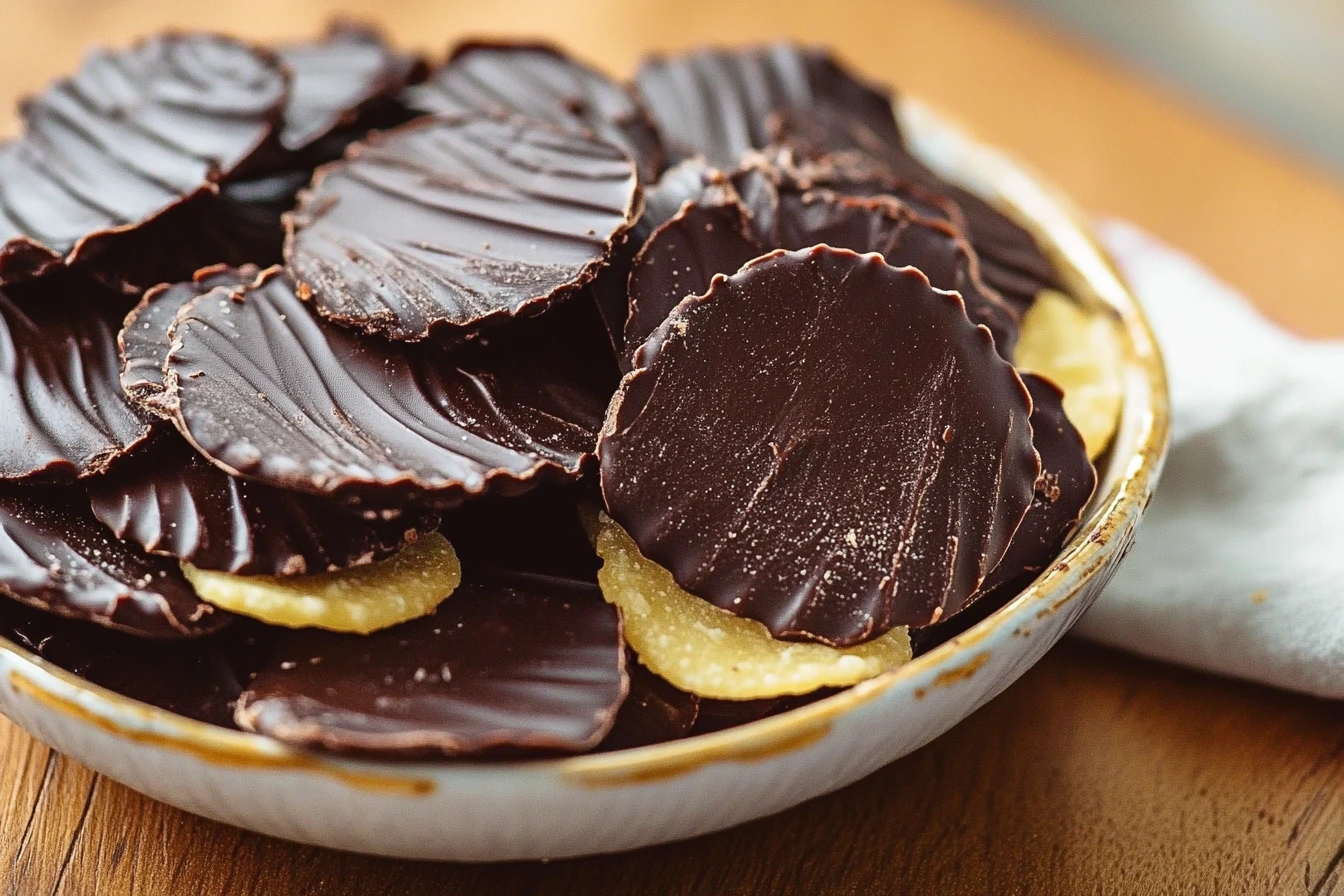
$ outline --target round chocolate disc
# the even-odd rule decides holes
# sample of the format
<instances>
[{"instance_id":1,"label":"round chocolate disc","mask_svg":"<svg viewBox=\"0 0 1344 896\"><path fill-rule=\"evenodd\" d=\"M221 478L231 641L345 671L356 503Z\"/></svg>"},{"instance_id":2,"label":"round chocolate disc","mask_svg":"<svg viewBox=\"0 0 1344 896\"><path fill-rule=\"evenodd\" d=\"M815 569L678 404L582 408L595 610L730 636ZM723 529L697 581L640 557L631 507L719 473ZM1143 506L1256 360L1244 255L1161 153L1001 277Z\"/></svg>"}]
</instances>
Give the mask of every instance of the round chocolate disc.
<instances>
[{"instance_id":1,"label":"round chocolate disc","mask_svg":"<svg viewBox=\"0 0 1344 896\"><path fill-rule=\"evenodd\" d=\"M55 82L23 104L21 111L23 135L0 149L0 283L33 276L63 261L72 263L104 241L144 223L235 172L273 135L287 97L287 76L275 58L232 39L210 34L172 33L146 39L124 49L91 53L75 75Z\"/></svg>"},{"instance_id":2,"label":"round chocolate disc","mask_svg":"<svg viewBox=\"0 0 1344 896\"><path fill-rule=\"evenodd\" d=\"M390 557L422 533L437 528L437 515L422 513L366 520L321 498L283 491L233 477L203 459L175 433L167 432L108 474L90 483L89 492L94 514L119 538L139 545L148 552L176 558L199 568L236 574L285 576L339 571Z\"/></svg>"},{"instance_id":3,"label":"round chocolate disc","mask_svg":"<svg viewBox=\"0 0 1344 896\"><path fill-rule=\"evenodd\" d=\"M92 516L84 490L70 485L31 487L0 485L0 594L59 616L84 620L144 637L164 639L200 636L222 628L232 617L199 599L182 575L177 564L164 558L152 557L119 540Z\"/></svg>"},{"instance_id":4,"label":"round chocolate disc","mask_svg":"<svg viewBox=\"0 0 1344 896\"><path fill-rule=\"evenodd\" d=\"M240 294L208 293L179 311L172 333L173 346L165 366L168 405L180 430L202 453L230 473L285 489L335 496L354 504L399 508L411 499L423 506L448 507L489 490L515 495L543 480L575 479L593 448L609 393L593 389L572 366L564 330L546 327L561 308L521 325L538 324L539 339L515 341L508 335L448 352L434 344L406 345L366 338L314 316L283 272L274 268Z\"/></svg>"},{"instance_id":5,"label":"round chocolate disc","mask_svg":"<svg viewBox=\"0 0 1344 896\"><path fill-rule=\"evenodd\" d=\"M683 302L641 349L638 369L623 381L599 444L602 491L611 516L629 532L645 556L669 569L679 586L725 610L760 621L778 638L850 646L879 636L898 625L923 626L961 609L1002 556L1032 500L1040 465L1031 441L1029 396L1015 370L996 353L989 333L968 321L960 297L936 289L914 268L893 268L878 256L822 247L764 256L728 278L716 278L704 296Z\"/></svg>"},{"instance_id":6,"label":"round chocolate disc","mask_svg":"<svg viewBox=\"0 0 1344 896\"><path fill-rule=\"evenodd\" d=\"M116 334L117 322L105 289L72 274L60 274L33 283L17 284L0 292L0 380L0 479L38 478L57 480L93 475L104 471L113 461L149 436L150 424L132 409L120 387Z\"/></svg>"},{"instance_id":7,"label":"round chocolate disc","mask_svg":"<svg viewBox=\"0 0 1344 896\"><path fill-rule=\"evenodd\" d=\"M519 115L570 130L581 129L624 149L638 163L642 179L653 181L661 170L663 156L658 135L648 117L630 94L606 75L545 44L468 42L457 47L448 62L423 83L406 90L403 101L413 109L433 114L476 112Z\"/></svg>"},{"instance_id":8,"label":"round chocolate disc","mask_svg":"<svg viewBox=\"0 0 1344 896\"><path fill-rule=\"evenodd\" d=\"M305 630L284 637L239 702L235 718L240 727L295 744L332 750L401 754L434 753L457 756L504 750L580 752L596 745L610 729L628 687L619 613L603 601L593 584L519 574L502 583L464 583L431 615L365 636Z\"/></svg>"},{"instance_id":9,"label":"round chocolate disc","mask_svg":"<svg viewBox=\"0 0 1344 896\"><path fill-rule=\"evenodd\" d=\"M286 255L291 271L323 315L349 326L401 340L423 340L436 330L470 327L489 320L537 312L589 282L606 263L613 247L638 216L641 198L635 167L622 150L601 140L518 119L502 119L478 114L433 118L377 135L351 149L344 160L321 168L288 221Z\"/></svg>"}]
</instances>

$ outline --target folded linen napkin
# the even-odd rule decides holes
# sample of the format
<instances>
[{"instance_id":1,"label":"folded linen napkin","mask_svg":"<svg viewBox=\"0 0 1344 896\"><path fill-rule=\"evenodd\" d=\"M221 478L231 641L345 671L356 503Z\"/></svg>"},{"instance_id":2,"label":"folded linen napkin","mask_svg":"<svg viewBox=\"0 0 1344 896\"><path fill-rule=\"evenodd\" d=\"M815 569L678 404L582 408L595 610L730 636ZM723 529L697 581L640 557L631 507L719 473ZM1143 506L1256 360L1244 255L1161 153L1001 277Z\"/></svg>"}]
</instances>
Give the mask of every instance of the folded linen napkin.
<instances>
[{"instance_id":1,"label":"folded linen napkin","mask_svg":"<svg viewBox=\"0 0 1344 896\"><path fill-rule=\"evenodd\" d=\"M1168 462L1134 548L1105 593L1076 627L1079 634L1106 644L1175 663L1330 698L1344 699L1344 343L1303 340L1266 321L1241 297L1195 263L1127 224L1106 222L1100 235L1149 315L1167 363L1173 410L1173 440Z\"/></svg>"}]
</instances>

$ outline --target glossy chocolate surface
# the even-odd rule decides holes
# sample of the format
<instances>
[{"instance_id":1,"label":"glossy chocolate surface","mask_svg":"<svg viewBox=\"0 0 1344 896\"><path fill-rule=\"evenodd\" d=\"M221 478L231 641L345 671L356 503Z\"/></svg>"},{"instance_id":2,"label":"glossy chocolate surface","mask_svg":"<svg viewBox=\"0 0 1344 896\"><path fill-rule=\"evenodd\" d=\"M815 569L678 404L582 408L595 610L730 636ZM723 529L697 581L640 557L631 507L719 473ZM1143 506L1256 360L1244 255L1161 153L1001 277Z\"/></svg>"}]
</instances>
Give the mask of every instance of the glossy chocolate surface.
<instances>
[{"instance_id":1,"label":"glossy chocolate surface","mask_svg":"<svg viewBox=\"0 0 1344 896\"><path fill-rule=\"evenodd\" d=\"M634 166L620 149L600 140L519 119L503 119L474 114L429 119L372 137L349 152L344 160L321 168L290 218L285 257L292 271L323 315L359 329L401 340L420 341L436 331L459 329L541 310L590 282L606 263L615 244L638 216L641 196Z\"/></svg>"},{"instance_id":2,"label":"glossy chocolate surface","mask_svg":"<svg viewBox=\"0 0 1344 896\"><path fill-rule=\"evenodd\" d=\"M401 754L471 755L486 752L528 750L575 752L594 747L609 731L628 687L618 611L603 601L594 585L545 577L515 575L503 581L464 583L432 615L366 636L304 630L286 637L240 699L235 719L240 726L291 743L334 750Z\"/></svg>"},{"instance_id":3,"label":"glossy chocolate surface","mask_svg":"<svg viewBox=\"0 0 1344 896\"><path fill-rule=\"evenodd\" d=\"M660 174L663 156L659 137L648 117L626 90L606 75L545 44L469 42L456 47L450 59L423 83L407 90L403 101L411 108L433 114L475 112L518 115L567 129L588 132L622 149L638 164L642 178L651 181Z\"/></svg>"},{"instance_id":4,"label":"glossy chocolate surface","mask_svg":"<svg viewBox=\"0 0 1344 896\"><path fill-rule=\"evenodd\" d=\"M168 639L204 635L223 627L231 616L199 600L172 561L147 555L132 546L119 541L92 515L84 489L70 485L31 487L4 485L0 487L0 594L57 615L83 620L149 638Z\"/></svg>"},{"instance_id":5,"label":"glossy chocolate surface","mask_svg":"<svg viewBox=\"0 0 1344 896\"><path fill-rule=\"evenodd\" d=\"M875 256L821 247L769 256L712 285L706 296L683 303L641 349L639 369L624 381L599 446L603 492L609 512L632 536L646 556L668 568L680 586L728 611L763 622L776 637L849 646L878 636L897 625L924 626L963 607L1000 558L1030 505L1040 466L1030 438L1028 394L1015 371L997 355L987 332L968 321L959 298L933 289L918 271L893 268Z\"/></svg>"},{"instance_id":6,"label":"glossy chocolate surface","mask_svg":"<svg viewBox=\"0 0 1344 896\"><path fill-rule=\"evenodd\" d=\"M824 50L783 43L733 49L704 49L673 57L651 56L640 65L635 80L636 93L649 110L674 161L699 154L718 169L734 170L745 154L775 142L778 116L788 113L811 120L823 116L827 134L842 126L852 142L881 146L900 140L891 108L891 98L885 91L861 81Z\"/></svg>"},{"instance_id":7,"label":"glossy chocolate surface","mask_svg":"<svg viewBox=\"0 0 1344 896\"><path fill-rule=\"evenodd\" d=\"M148 552L175 558L200 568L244 575L294 575L332 572L385 559L425 532L437 527L437 515L421 512L367 520L322 498L276 489L232 477L200 456L175 432L165 432L109 473L88 485L94 515L119 538L136 544Z\"/></svg>"},{"instance_id":8,"label":"glossy chocolate surface","mask_svg":"<svg viewBox=\"0 0 1344 896\"><path fill-rule=\"evenodd\" d=\"M0 149L0 283L31 276L64 261L75 261L103 239L146 222L236 172L274 134L288 92L287 77L274 56L217 35L173 33L146 39L118 51L100 50L87 57L77 74L53 83L22 105L23 134Z\"/></svg>"},{"instance_id":9,"label":"glossy chocolate surface","mask_svg":"<svg viewBox=\"0 0 1344 896\"><path fill-rule=\"evenodd\" d=\"M282 271L274 270L234 300L210 293L180 311L173 329L174 347L165 366L175 422L201 452L227 471L280 488L326 495L375 507L399 507L411 499L422 506L449 507L486 492L517 494L544 480L560 481L576 477L593 448L609 394L590 387L588 358L574 358L571 345L549 333L530 339L530 327L520 327L516 340L509 332L450 352L432 344L410 346L363 337L313 315Z\"/></svg>"},{"instance_id":10,"label":"glossy chocolate surface","mask_svg":"<svg viewBox=\"0 0 1344 896\"><path fill-rule=\"evenodd\" d=\"M253 282L261 271L255 266L250 265L240 269L223 266L202 269L192 280L171 284L162 284L148 291L137 305L126 317L117 339L121 362L120 381L124 391L133 402L153 411L163 392L163 370L170 348L169 332L176 316L183 306L213 290L221 289L220 298L224 299Z\"/></svg>"},{"instance_id":11,"label":"glossy chocolate surface","mask_svg":"<svg viewBox=\"0 0 1344 896\"><path fill-rule=\"evenodd\" d=\"M120 297L81 277L63 272L33 283L15 284L0 291L0 421L0 479L37 478L59 480L98 474L150 434L150 424L131 407L120 387L117 336Z\"/></svg>"}]
</instances>

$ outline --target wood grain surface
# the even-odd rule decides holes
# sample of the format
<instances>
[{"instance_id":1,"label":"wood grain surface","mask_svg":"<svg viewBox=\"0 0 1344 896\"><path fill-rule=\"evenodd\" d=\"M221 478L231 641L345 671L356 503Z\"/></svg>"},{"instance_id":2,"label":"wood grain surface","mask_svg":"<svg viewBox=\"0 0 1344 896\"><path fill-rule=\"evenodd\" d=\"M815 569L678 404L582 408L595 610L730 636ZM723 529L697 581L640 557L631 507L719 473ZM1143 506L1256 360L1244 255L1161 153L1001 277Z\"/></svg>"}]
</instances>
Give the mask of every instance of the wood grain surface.
<instances>
[{"instance_id":1,"label":"wood grain surface","mask_svg":"<svg viewBox=\"0 0 1344 896\"><path fill-rule=\"evenodd\" d=\"M1136 660L1075 641L1063 644L998 698L937 742L839 793L734 831L622 856L540 864L475 867L393 862L292 845L203 820L146 799L52 752L0 719L0 895L313 894L376 896L399 894L782 894L1344 894L1344 707ZM1092 210L1127 217L1199 257L1287 326L1316 335L1344 336L1344 186L1030 22L952 0L817 2L709 2L374 0L339 4L313 0L5 0L0 102L4 104L74 64L88 43L121 41L163 25L201 25L265 38L314 31L335 8L381 20L398 39L432 50L465 33L540 32L621 73L645 50L788 35L833 44L862 69L926 97L1026 160Z\"/></svg>"}]
</instances>

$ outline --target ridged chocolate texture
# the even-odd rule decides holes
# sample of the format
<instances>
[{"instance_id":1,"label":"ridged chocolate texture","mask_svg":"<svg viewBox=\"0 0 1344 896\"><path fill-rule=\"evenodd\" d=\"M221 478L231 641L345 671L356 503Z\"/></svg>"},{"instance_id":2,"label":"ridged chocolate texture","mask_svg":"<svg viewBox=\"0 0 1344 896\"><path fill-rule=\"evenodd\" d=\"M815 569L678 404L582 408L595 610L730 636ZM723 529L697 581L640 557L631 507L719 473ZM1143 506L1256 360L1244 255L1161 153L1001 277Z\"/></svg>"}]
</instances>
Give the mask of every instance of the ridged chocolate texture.
<instances>
[{"instance_id":1,"label":"ridged chocolate texture","mask_svg":"<svg viewBox=\"0 0 1344 896\"><path fill-rule=\"evenodd\" d=\"M791 112L825 116L828 122L843 123L847 131L876 146L900 142L889 94L860 80L824 51L781 42L769 45L734 49L704 49L673 57L654 56L641 63L635 78L636 94L650 112L673 161L699 154L718 169L733 170L748 151L765 147L774 141L777 116Z\"/></svg>"},{"instance_id":2,"label":"ridged chocolate texture","mask_svg":"<svg viewBox=\"0 0 1344 896\"><path fill-rule=\"evenodd\" d=\"M263 657L268 639L261 626L237 617L222 633L184 641L152 641L34 610L12 601L0 600L0 635L53 664L122 695L186 717L233 729L232 717L236 700Z\"/></svg>"},{"instance_id":3,"label":"ridged chocolate texture","mask_svg":"<svg viewBox=\"0 0 1344 896\"><path fill-rule=\"evenodd\" d=\"M643 347L638 369L624 380L599 443L602 489L609 512L629 532L646 556L667 568L681 587L725 610L760 621L777 637L849 646L879 636L896 625L926 625L961 609L1001 557L1030 505L1040 466L1031 442L1028 395L1016 371L994 351L989 333L968 321L960 297L933 289L916 269L890 267L877 255L819 247L769 255L712 284L706 296L684 301Z\"/></svg>"},{"instance_id":4,"label":"ridged chocolate texture","mask_svg":"<svg viewBox=\"0 0 1344 896\"><path fill-rule=\"evenodd\" d=\"M1093 494L1097 483L1096 471L1090 461L1082 437L1064 413L1063 392L1050 380L1025 372L1022 378L1033 400L1031 419L1034 445L1041 459L1041 474L1036 484L1033 502L1003 558L987 577L980 590L985 594L1004 587L1020 589L1052 562L1079 523L1082 512Z\"/></svg>"},{"instance_id":5,"label":"ridged chocolate texture","mask_svg":"<svg viewBox=\"0 0 1344 896\"><path fill-rule=\"evenodd\" d=\"M624 337L630 356L684 297L704 294L716 273L731 274L751 259L775 249L798 250L819 244L881 254L890 265L918 267L936 288L959 292L973 322L987 325L1001 354L1010 359L1021 327L1018 312L980 281L975 253L950 224L916 215L908 206L890 197L862 198L843 196L824 189L804 189L763 179L753 183L750 202L745 205L731 196L715 204L690 204L656 230L635 259L629 281L630 314Z\"/></svg>"},{"instance_id":6,"label":"ridged chocolate texture","mask_svg":"<svg viewBox=\"0 0 1344 896\"><path fill-rule=\"evenodd\" d=\"M401 507L410 499L422 506L449 507L488 491L517 495L543 480L574 479L592 451L609 393L594 391L581 364L577 369L562 327L552 331L550 315L520 323L481 345L469 345L450 353L433 344L410 346L363 337L313 315L284 273L275 268L234 300L208 293L179 312L165 369L174 421L202 453L229 472L280 488L332 496L350 503L376 507Z\"/></svg>"},{"instance_id":7,"label":"ridged chocolate texture","mask_svg":"<svg viewBox=\"0 0 1344 896\"><path fill-rule=\"evenodd\" d=\"M338 571L389 557L423 532L434 530L438 523L436 514L412 513L389 519L364 519L321 498L272 488L233 477L203 459L175 433L167 432L111 472L90 483L89 492L94 515L120 539L136 544L151 553L175 558L201 568L245 575L297 575Z\"/></svg>"},{"instance_id":8,"label":"ridged chocolate texture","mask_svg":"<svg viewBox=\"0 0 1344 896\"><path fill-rule=\"evenodd\" d=\"M433 114L476 112L519 115L566 129L588 132L621 148L638 164L642 180L653 181L662 169L663 155L658 135L648 116L629 92L604 74L545 44L469 42L456 47L450 59L424 82L405 91L404 102L413 109Z\"/></svg>"},{"instance_id":9,"label":"ridged chocolate texture","mask_svg":"<svg viewBox=\"0 0 1344 896\"><path fill-rule=\"evenodd\" d=\"M594 585L533 576L515 576L500 582L463 584L432 615L366 636L303 630L285 638L239 702L235 718L240 727L303 746L368 753L465 755L505 751L579 752L595 746L609 730L628 687L618 611L603 601Z\"/></svg>"},{"instance_id":10,"label":"ridged chocolate texture","mask_svg":"<svg viewBox=\"0 0 1344 896\"><path fill-rule=\"evenodd\" d=\"M126 49L91 53L75 75L55 82L22 105L23 134L0 150L0 283L33 276L61 262L74 263L106 241L207 190L245 165L275 131L287 93L287 77L274 57L226 37L204 34L168 34L143 40Z\"/></svg>"},{"instance_id":11,"label":"ridged chocolate texture","mask_svg":"<svg viewBox=\"0 0 1344 896\"><path fill-rule=\"evenodd\" d=\"M30 284L19 284L0 290L0 421L0 479L40 478L50 480L65 480L101 473L119 456L148 437L151 427L129 404L119 384L115 306L100 286L65 273Z\"/></svg>"},{"instance_id":12,"label":"ridged chocolate texture","mask_svg":"<svg viewBox=\"0 0 1344 896\"><path fill-rule=\"evenodd\" d=\"M275 51L292 76L290 95L283 114L283 125L279 140L283 150L294 153L300 152L339 128L357 122L361 116L381 104L390 102L422 68L423 63L415 57L395 51L376 28L357 23L339 22L329 27L323 38L283 45Z\"/></svg>"},{"instance_id":13,"label":"ridged chocolate texture","mask_svg":"<svg viewBox=\"0 0 1344 896\"><path fill-rule=\"evenodd\" d=\"M235 269L225 265L200 270L192 280L173 284L162 284L148 291L137 305L126 317L117 339L121 363L120 381L124 391L133 402L148 410L161 412L157 405L163 394L163 370L170 348L169 332L177 314L185 305L211 291L220 289L219 298L223 299L253 282L261 272L254 266Z\"/></svg>"},{"instance_id":14,"label":"ridged chocolate texture","mask_svg":"<svg viewBox=\"0 0 1344 896\"><path fill-rule=\"evenodd\" d=\"M477 114L429 119L377 135L351 149L344 160L322 167L288 219L287 263L321 314L346 325L399 340L421 341L433 332L465 328L542 309L588 283L606 263L613 247L639 214L641 194L634 166L622 150L600 140L519 119L502 119Z\"/></svg>"},{"instance_id":15,"label":"ridged chocolate texture","mask_svg":"<svg viewBox=\"0 0 1344 896\"><path fill-rule=\"evenodd\" d=\"M70 485L35 487L0 485L0 594L57 615L83 620L149 638L166 639L200 636L224 627L230 615L199 600L181 574L176 563L144 554L135 547L119 541L92 516L84 490Z\"/></svg>"}]
</instances>

